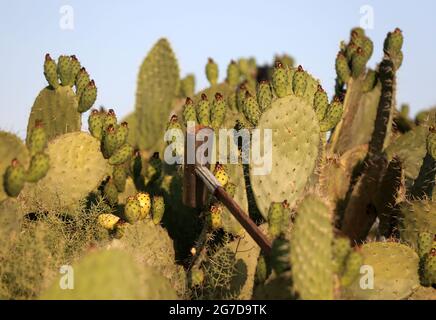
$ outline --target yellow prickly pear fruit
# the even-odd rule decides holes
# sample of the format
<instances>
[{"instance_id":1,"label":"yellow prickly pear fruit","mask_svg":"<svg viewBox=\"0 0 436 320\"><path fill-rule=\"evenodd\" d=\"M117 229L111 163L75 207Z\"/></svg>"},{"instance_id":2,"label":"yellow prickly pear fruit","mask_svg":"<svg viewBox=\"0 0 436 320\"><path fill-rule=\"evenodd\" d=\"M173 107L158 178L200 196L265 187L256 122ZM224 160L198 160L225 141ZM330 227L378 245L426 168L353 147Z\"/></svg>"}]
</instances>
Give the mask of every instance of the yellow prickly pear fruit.
<instances>
[{"instance_id":1,"label":"yellow prickly pear fruit","mask_svg":"<svg viewBox=\"0 0 436 320\"><path fill-rule=\"evenodd\" d=\"M216 230L222 227L222 216L223 208L220 206L211 205L209 212L209 219L210 225L213 230Z\"/></svg>"},{"instance_id":2,"label":"yellow prickly pear fruit","mask_svg":"<svg viewBox=\"0 0 436 320\"><path fill-rule=\"evenodd\" d=\"M140 192L136 194L136 198L139 204L140 208L140 215L139 219L142 220L149 216L151 208L151 198L149 194L149 193L144 192Z\"/></svg>"},{"instance_id":3,"label":"yellow prickly pear fruit","mask_svg":"<svg viewBox=\"0 0 436 320\"><path fill-rule=\"evenodd\" d=\"M220 185L224 187L229 181L229 177L224 168L224 166L219 163L218 162L215 166L214 173L215 178L217 179L220 184Z\"/></svg>"},{"instance_id":4,"label":"yellow prickly pear fruit","mask_svg":"<svg viewBox=\"0 0 436 320\"><path fill-rule=\"evenodd\" d=\"M97 219L98 223L104 228L108 230L113 230L120 219L118 216L111 214L100 214Z\"/></svg>"}]
</instances>

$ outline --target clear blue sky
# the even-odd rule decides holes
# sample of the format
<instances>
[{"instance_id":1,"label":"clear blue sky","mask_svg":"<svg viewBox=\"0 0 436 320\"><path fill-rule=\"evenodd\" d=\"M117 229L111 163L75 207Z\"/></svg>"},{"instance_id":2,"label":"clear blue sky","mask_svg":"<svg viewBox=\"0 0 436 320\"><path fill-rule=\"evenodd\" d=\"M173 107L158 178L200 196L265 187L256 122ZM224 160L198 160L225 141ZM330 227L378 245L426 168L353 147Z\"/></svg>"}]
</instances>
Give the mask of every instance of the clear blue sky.
<instances>
[{"instance_id":1,"label":"clear blue sky","mask_svg":"<svg viewBox=\"0 0 436 320\"><path fill-rule=\"evenodd\" d=\"M374 10L374 28L366 32L375 42L375 53L371 63L372 67L381 58L383 40L387 32L398 26L403 30L405 37L404 53L405 61L399 73L398 101L411 103L413 112L436 104L436 88L434 81L436 70L436 21L434 17L436 10L436 2L431 0L425 1L364 0L304 1L238 1L234 0L206 1L166 1L90 1L80 0L10 1L0 0L0 129L12 131L24 136L30 109L39 91L46 85L42 70L43 58L47 51L55 58L60 54L76 54L95 80L99 90L97 104L115 108L121 116L133 110L137 73L140 65L147 52L160 37L168 37L179 60L182 75L191 72L196 74L198 87L205 87L204 65L210 55L218 62L221 72L220 77L224 78L226 65L231 59L241 56L255 56L259 62L270 62L274 54L286 52L294 56L298 62L320 79L331 96L334 84L334 61L340 40L348 39L350 28L358 25L362 16L360 12L361 6L370 5ZM74 30L65 30L58 26L63 14L59 12L62 5L70 5L74 11Z\"/></svg>"}]
</instances>

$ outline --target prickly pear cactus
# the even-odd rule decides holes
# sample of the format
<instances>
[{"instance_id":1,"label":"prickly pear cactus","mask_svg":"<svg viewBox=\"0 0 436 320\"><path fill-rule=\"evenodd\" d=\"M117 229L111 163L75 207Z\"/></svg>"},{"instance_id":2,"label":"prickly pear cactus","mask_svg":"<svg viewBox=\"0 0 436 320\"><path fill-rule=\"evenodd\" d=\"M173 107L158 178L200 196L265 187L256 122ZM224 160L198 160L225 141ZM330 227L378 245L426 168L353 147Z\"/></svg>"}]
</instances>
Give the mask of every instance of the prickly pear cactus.
<instances>
[{"instance_id":1,"label":"prickly pear cactus","mask_svg":"<svg viewBox=\"0 0 436 320\"><path fill-rule=\"evenodd\" d=\"M418 266L419 262L418 255L409 247L405 245L393 242L371 242L361 246L361 252L363 256L363 265L367 266L366 273L357 278L349 287L345 288L343 294L345 298L351 299L374 300L396 300L408 298L419 286ZM360 285L364 283L363 289Z\"/></svg>"},{"instance_id":2,"label":"prickly pear cactus","mask_svg":"<svg viewBox=\"0 0 436 320\"><path fill-rule=\"evenodd\" d=\"M100 142L89 134L82 132L75 132L63 135L51 141L48 146L47 150L51 163L51 167L46 176L34 185L27 185L23 191L23 199L29 207L34 209L39 207L49 211L55 210L70 209L76 206L80 200L86 198L89 193L97 189L103 179L111 173L110 168L100 151Z\"/></svg>"},{"instance_id":3,"label":"prickly pear cactus","mask_svg":"<svg viewBox=\"0 0 436 320\"><path fill-rule=\"evenodd\" d=\"M74 265L74 290L65 290L60 287L60 280L58 279L41 295L40 300L68 300L72 299L81 300L101 300L134 299L154 300L165 299L177 299L177 295L171 287L166 279L158 274L153 268L141 266L135 262L134 258L128 254L119 250L105 250L91 253Z\"/></svg>"},{"instance_id":4,"label":"prickly pear cactus","mask_svg":"<svg viewBox=\"0 0 436 320\"><path fill-rule=\"evenodd\" d=\"M290 244L290 261L292 268L293 290L301 299L317 299L328 300L333 299L333 275L332 250L331 245L333 238L333 230L331 220L331 210L321 199L314 195L308 195L299 205L297 211L297 216L292 230Z\"/></svg>"},{"instance_id":5,"label":"prickly pear cactus","mask_svg":"<svg viewBox=\"0 0 436 320\"><path fill-rule=\"evenodd\" d=\"M135 135L137 141L135 145L142 149L148 149L163 141L165 125L169 118L173 100L177 94L179 87L179 69L178 64L170 45L166 39L160 39L154 46L148 54L141 66L138 77L135 110L135 125L132 127L137 129Z\"/></svg>"},{"instance_id":6,"label":"prickly pear cactus","mask_svg":"<svg viewBox=\"0 0 436 320\"><path fill-rule=\"evenodd\" d=\"M267 171L262 173L251 161L250 166L250 180L258 207L263 216L267 217L269 207L271 202L280 202L287 200L292 207L302 195L307 182L315 167L318 151L320 132L319 125L313 107L302 98L291 95L275 100L267 111L262 114L257 128L260 129L261 135L253 137L253 145L264 145L264 152L271 152L271 164L265 163ZM263 139L262 135L265 130L272 130L272 145L261 143Z\"/></svg>"},{"instance_id":7,"label":"prickly pear cactus","mask_svg":"<svg viewBox=\"0 0 436 320\"><path fill-rule=\"evenodd\" d=\"M10 133L0 131L0 195L0 202L4 201L8 196L4 189L4 177L6 170L10 165L12 160L16 159L26 168L30 159L28 150L23 143L20 138Z\"/></svg>"},{"instance_id":8,"label":"prickly pear cactus","mask_svg":"<svg viewBox=\"0 0 436 320\"><path fill-rule=\"evenodd\" d=\"M81 114L91 108L95 101L97 96L97 90L93 80L90 80L89 76L85 69L81 68L80 64L75 56L68 57L64 56L59 57L57 68L53 59L47 54L45 60L45 76L49 85L40 92L33 105L29 118L27 130L27 142L29 142L30 133L34 126L36 120L38 120L44 123L48 138L50 140L62 134L81 130ZM61 83L57 82L59 77ZM75 90L72 89L75 85Z\"/></svg>"}]
</instances>

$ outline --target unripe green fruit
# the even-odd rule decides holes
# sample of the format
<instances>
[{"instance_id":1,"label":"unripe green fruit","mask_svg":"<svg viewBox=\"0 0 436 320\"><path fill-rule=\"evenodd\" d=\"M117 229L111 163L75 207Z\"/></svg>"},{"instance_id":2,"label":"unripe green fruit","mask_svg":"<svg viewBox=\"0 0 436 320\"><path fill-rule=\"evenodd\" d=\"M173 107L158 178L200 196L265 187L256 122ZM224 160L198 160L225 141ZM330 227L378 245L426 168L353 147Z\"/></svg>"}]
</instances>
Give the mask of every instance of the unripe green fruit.
<instances>
[{"instance_id":1,"label":"unripe green fruit","mask_svg":"<svg viewBox=\"0 0 436 320\"><path fill-rule=\"evenodd\" d=\"M205 126L209 126L210 124L210 106L207 95L203 93L201 96L201 100L198 102L196 110L198 122L202 125Z\"/></svg>"},{"instance_id":2,"label":"unripe green fruit","mask_svg":"<svg viewBox=\"0 0 436 320\"><path fill-rule=\"evenodd\" d=\"M70 86L72 81L72 73L70 60L72 59L68 56L62 55L58 57L57 72L62 85L65 86Z\"/></svg>"},{"instance_id":3,"label":"unripe green fruit","mask_svg":"<svg viewBox=\"0 0 436 320\"><path fill-rule=\"evenodd\" d=\"M26 174L26 181L29 182L36 182L44 177L47 173L49 169L50 165L49 160L49 156L44 153L40 152L32 156L30 164Z\"/></svg>"},{"instance_id":4,"label":"unripe green fruit","mask_svg":"<svg viewBox=\"0 0 436 320\"><path fill-rule=\"evenodd\" d=\"M393 55L397 55L401 51L403 44L404 39L402 33L402 31L398 28L396 28L393 32L389 32L385 40L384 47L385 52L386 52Z\"/></svg>"},{"instance_id":5,"label":"unripe green fruit","mask_svg":"<svg viewBox=\"0 0 436 320\"><path fill-rule=\"evenodd\" d=\"M70 85L76 84L75 83L75 81L81 69L81 65L75 55L73 55L69 58L71 58L70 62L71 66L70 65L71 71L71 78Z\"/></svg>"},{"instance_id":6,"label":"unripe green fruit","mask_svg":"<svg viewBox=\"0 0 436 320\"><path fill-rule=\"evenodd\" d=\"M19 162L17 159L13 159L10 166L6 170L4 177L4 187L7 194L11 197L17 197L21 191L24 186L25 182L25 170L23 166Z\"/></svg>"},{"instance_id":7,"label":"unripe green fruit","mask_svg":"<svg viewBox=\"0 0 436 320\"><path fill-rule=\"evenodd\" d=\"M107 113L106 113L104 117L103 130L107 130L110 125L114 126L115 127L117 123L117 118L113 109L109 109Z\"/></svg>"},{"instance_id":8,"label":"unripe green fruit","mask_svg":"<svg viewBox=\"0 0 436 320\"><path fill-rule=\"evenodd\" d=\"M358 48L354 54L353 54L351 63L352 65L352 74L353 78L357 78L361 76L364 72L366 67L367 59L361 48Z\"/></svg>"},{"instance_id":9,"label":"unripe green fruit","mask_svg":"<svg viewBox=\"0 0 436 320\"><path fill-rule=\"evenodd\" d=\"M237 86L239 82L240 76L239 68L235 61L232 60L228 66L227 69L227 82L231 87L235 87Z\"/></svg>"},{"instance_id":10,"label":"unripe green fruit","mask_svg":"<svg viewBox=\"0 0 436 320\"><path fill-rule=\"evenodd\" d=\"M347 59L348 62L351 62L353 56L358 49L359 47L355 44L352 42L350 42L346 48L345 55Z\"/></svg>"},{"instance_id":11,"label":"unripe green fruit","mask_svg":"<svg viewBox=\"0 0 436 320\"><path fill-rule=\"evenodd\" d=\"M134 197L129 197L126 202L124 210L124 215L126 219L126 221L132 224L138 221L140 217L141 213L141 208L138 200Z\"/></svg>"},{"instance_id":12,"label":"unripe green fruit","mask_svg":"<svg viewBox=\"0 0 436 320\"><path fill-rule=\"evenodd\" d=\"M304 96L305 90L306 92L307 82L307 75L301 65L300 64L294 74L292 82L292 86L294 94L301 97Z\"/></svg>"},{"instance_id":13,"label":"unripe green fruit","mask_svg":"<svg viewBox=\"0 0 436 320\"><path fill-rule=\"evenodd\" d=\"M351 71L349 67L347 59L343 53L339 52L337 56L335 65L336 71L336 73L338 77L343 83L347 83L349 80L351 76Z\"/></svg>"},{"instance_id":14,"label":"unripe green fruit","mask_svg":"<svg viewBox=\"0 0 436 320\"><path fill-rule=\"evenodd\" d=\"M152 201L152 217L153 223L157 225L158 224L160 223L163 217L165 211L165 207L164 198L161 196L153 196Z\"/></svg>"},{"instance_id":15,"label":"unripe green fruit","mask_svg":"<svg viewBox=\"0 0 436 320\"><path fill-rule=\"evenodd\" d=\"M90 132L92 136L101 141L103 137L103 130L104 120L105 114L102 113L97 110L93 109L91 113L88 118L88 127Z\"/></svg>"},{"instance_id":16,"label":"unripe green fruit","mask_svg":"<svg viewBox=\"0 0 436 320\"><path fill-rule=\"evenodd\" d=\"M133 147L129 144L127 143L115 150L113 154L109 157L108 163L111 165L119 165L129 160L132 156L134 152L134 151Z\"/></svg>"},{"instance_id":17,"label":"unripe green fruit","mask_svg":"<svg viewBox=\"0 0 436 320\"><path fill-rule=\"evenodd\" d=\"M113 179L110 178L105 185L104 188L103 192L110 205L114 206L118 204L118 191L114 183Z\"/></svg>"},{"instance_id":18,"label":"unripe green fruit","mask_svg":"<svg viewBox=\"0 0 436 320\"><path fill-rule=\"evenodd\" d=\"M284 66L283 66L281 62L277 62L275 66L275 68L272 75L272 84L276 94L279 98L281 98L287 95L291 92L291 86L290 79L288 79L288 73Z\"/></svg>"},{"instance_id":19,"label":"unripe green fruit","mask_svg":"<svg viewBox=\"0 0 436 320\"><path fill-rule=\"evenodd\" d=\"M187 123L191 121L194 122L196 122L197 121L196 110L194 106L194 104L191 98L187 97L185 103L183 111L183 118L185 126L187 126Z\"/></svg>"},{"instance_id":20,"label":"unripe green fruit","mask_svg":"<svg viewBox=\"0 0 436 320\"><path fill-rule=\"evenodd\" d=\"M367 37L364 37L363 41L361 46L365 56L366 60L368 61L371 57L373 53L374 47L373 43L371 39Z\"/></svg>"},{"instance_id":21,"label":"unripe green fruit","mask_svg":"<svg viewBox=\"0 0 436 320\"><path fill-rule=\"evenodd\" d=\"M246 118L253 126L257 126L258 123L260 118L261 114L258 103L257 102L255 98L247 91L245 100L244 105L243 112Z\"/></svg>"},{"instance_id":22,"label":"unripe green fruit","mask_svg":"<svg viewBox=\"0 0 436 320\"><path fill-rule=\"evenodd\" d=\"M122 122L121 125L117 126L115 133L116 138L117 142L117 148L122 146L122 145L126 143L128 136L129 131L128 124L127 122Z\"/></svg>"},{"instance_id":23,"label":"unripe green fruit","mask_svg":"<svg viewBox=\"0 0 436 320\"><path fill-rule=\"evenodd\" d=\"M266 110L271 106L272 98L272 93L270 85L267 81L262 81L258 84L257 89L257 94L258 104L262 112Z\"/></svg>"},{"instance_id":24,"label":"unripe green fruit","mask_svg":"<svg viewBox=\"0 0 436 320\"><path fill-rule=\"evenodd\" d=\"M79 97L80 97L83 91L89 83L90 82L90 78L88 73L84 67L82 67L78 73L75 80L76 91L76 95Z\"/></svg>"},{"instance_id":25,"label":"unripe green fruit","mask_svg":"<svg viewBox=\"0 0 436 320\"><path fill-rule=\"evenodd\" d=\"M337 97L335 97L333 101L329 106L326 113L325 117L320 123L320 128L321 132L326 132L332 130L342 118L343 108L343 104L341 100Z\"/></svg>"},{"instance_id":26,"label":"unripe green fruit","mask_svg":"<svg viewBox=\"0 0 436 320\"><path fill-rule=\"evenodd\" d=\"M224 123L227 106L226 107L226 102L222 95L220 93L216 93L214 101L212 102L211 111L211 122L213 129L217 129L222 126L223 122Z\"/></svg>"},{"instance_id":27,"label":"unripe green fruit","mask_svg":"<svg viewBox=\"0 0 436 320\"><path fill-rule=\"evenodd\" d=\"M97 89L93 80L92 79L84 89L79 99L78 112L82 113L88 111L92 106L96 100L97 96Z\"/></svg>"},{"instance_id":28,"label":"unripe green fruit","mask_svg":"<svg viewBox=\"0 0 436 320\"><path fill-rule=\"evenodd\" d=\"M59 86L56 62L52 59L48 53L47 53L45 57L44 68L44 75L48 83L53 89L57 89Z\"/></svg>"},{"instance_id":29,"label":"unripe green fruit","mask_svg":"<svg viewBox=\"0 0 436 320\"><path fill-rule=\"evenodd\" d=\"M41 121L37 120L35 123L35 126L31 132L28 142L28 147L31 156L41 152L46 148L48 139L46 131Z\"/></svg>"},{"instance_id":30,"label":"unripe green fruit","mask_svg":"<svg viewBox=\"0 0 436 320\"><path fill-rule=\"evenodd\" d=\"M314 96L314 101L313 103L316 115L317 115L318 121L320 121L324 119L325 115L329 105L328 97L326 92L324 90L321 85L318 85L318 87L317 91Z\"/></svg>"},{"instance_id":31,"label":"unripe green fruit","mask_svg":"<svg viewBox=\"0 0 436 320\"><path fill-rule=\"evenodd\" d=\"M115 132L115 128L112 124L108 126L104 135L103 142L103 151L105 158L109 158L115 151L117 147L117 138Z\"/></svg>"},{"instance_id":32,"label":"unripe green fruit","mask_svg":"<svg viewBox=\"0 0 436 320\"><path fill-rule=\"evenodd\" d=\"M211 85L212 86L216 85L218 81L218 65L214 62L212 58L209 58L206 67L206 74L207 78Z\"/></svg>"}]
</instances>

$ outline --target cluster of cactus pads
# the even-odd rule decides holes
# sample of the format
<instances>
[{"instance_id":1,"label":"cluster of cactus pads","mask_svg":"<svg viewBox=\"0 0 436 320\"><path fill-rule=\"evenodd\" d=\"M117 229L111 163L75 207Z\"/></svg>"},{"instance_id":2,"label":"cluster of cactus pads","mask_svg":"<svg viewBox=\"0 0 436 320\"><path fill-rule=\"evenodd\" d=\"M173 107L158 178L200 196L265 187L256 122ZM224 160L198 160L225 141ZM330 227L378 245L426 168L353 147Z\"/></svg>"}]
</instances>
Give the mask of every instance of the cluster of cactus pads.
<instances>
[{"instance_id":1,"label":"cluster of cactus pads","mask_svg":"<svg viewBox=\"0 0 436 320\"><path fill-rule=\"evenodd\" d=\"M225 80L220 82L219 66L209 57L204 72L210 85L201 91L195 90L195 78L191 73L180 79L178 63L167 39L158 40L141 65L134 111L119 122L113 109L91 109L97 98L97 90L94 82L75 56L60 56L56 63L47 53L44 64L44 74L48 84L39 94L31 110L25 144L14 134L0 131L0 298L13 299L396 299L436 299L436 137L436 110L422 111L413 121L408 114L408 106L396 107L396 73L403 61L403 35L399 28L388 34L384 43L382 61L373 69L366 67L374 52L373 44L362 28L353 28L348 42L342 42L335 63L337 77L334 93L331 98L318 80L288 55L276 56L271 65L258 66L254 58L241 58L228 63ZM184 159L186 131L192 123L218 131L222 129L237 129L224 145L215 134L211 169L218 182L259 227L272 243L271 254L264 253L222 202L209 195L203 208L190 208L183 204L183 164L164 162L162 154ZM271 155L271 171L259 175L259 163L245 161L239 128L249 133L249 142ZM59 268L66 265L74 270L74 289L62 289ZM238 151L235 159L219 157L222 146ZM81 131L82 117L88 110L88 132ZM269 129L272 134L272 145L260 136Z\"/></svg>"}]
</instances>

